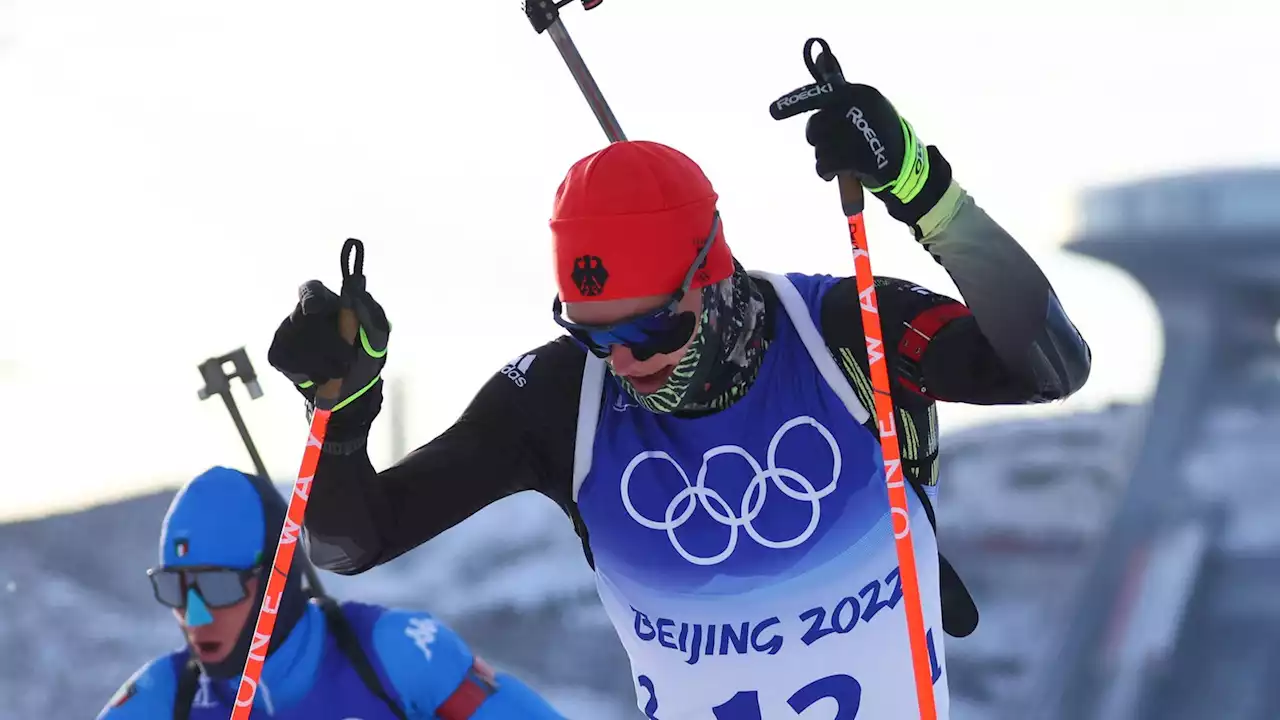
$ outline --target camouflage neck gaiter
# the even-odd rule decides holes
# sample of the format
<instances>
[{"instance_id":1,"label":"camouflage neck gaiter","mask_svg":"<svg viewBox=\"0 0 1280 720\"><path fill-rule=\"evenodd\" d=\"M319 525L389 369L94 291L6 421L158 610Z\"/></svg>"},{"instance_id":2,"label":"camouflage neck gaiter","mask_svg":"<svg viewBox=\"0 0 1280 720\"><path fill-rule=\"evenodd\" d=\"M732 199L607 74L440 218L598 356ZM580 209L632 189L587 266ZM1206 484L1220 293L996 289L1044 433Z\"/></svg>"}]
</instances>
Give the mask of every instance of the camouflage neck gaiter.
<instances>
[{"instance_id":1,"label":"camouflage neck gaiter","mask_svg":"<svg viewBox=\"0 0 1280 720\"><path fill-rule=\"evenodd\" d=\"M704 414L726 408L743 395L757 375L767 342L765 335L765 299L755 283L735 260L735 272L724 281L702 288L702 313L696 336L682 359L663 386L650 394L639 394L625 378L618 378L626 391L641 407L656 413Z\"/></svg>"}]
</instances>

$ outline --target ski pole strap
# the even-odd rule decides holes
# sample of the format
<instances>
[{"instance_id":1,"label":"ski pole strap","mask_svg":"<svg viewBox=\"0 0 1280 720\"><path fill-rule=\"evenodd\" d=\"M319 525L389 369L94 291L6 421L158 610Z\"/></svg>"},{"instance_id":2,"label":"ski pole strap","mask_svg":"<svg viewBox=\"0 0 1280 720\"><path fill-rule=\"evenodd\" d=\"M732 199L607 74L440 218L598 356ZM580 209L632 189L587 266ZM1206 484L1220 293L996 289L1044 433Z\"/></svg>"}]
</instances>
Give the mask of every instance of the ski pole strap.
<instances>
[{"instance_id":1,"label":"ski pole strap","mask_svg":"<svg viewBox=\"0 0 1280 720\"><path fill-rule=\"evenodd\" d=\"M485 701L497 691L498 687L493 670L480 657L475 657L472 665L460 684L448 698L436 709L435 716L441 720L467 720L473 716Z\"/></svg>"}]
</instances>

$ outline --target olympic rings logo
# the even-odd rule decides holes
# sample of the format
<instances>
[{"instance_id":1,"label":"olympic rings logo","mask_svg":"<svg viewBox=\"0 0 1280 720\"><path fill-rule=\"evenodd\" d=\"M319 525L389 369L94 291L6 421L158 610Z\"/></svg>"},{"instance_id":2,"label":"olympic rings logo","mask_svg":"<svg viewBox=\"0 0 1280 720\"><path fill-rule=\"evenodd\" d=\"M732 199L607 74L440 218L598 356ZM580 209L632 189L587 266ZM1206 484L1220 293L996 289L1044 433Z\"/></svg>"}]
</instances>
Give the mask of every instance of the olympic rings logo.
<instances>
[{"instance_id":1,"label":"olympic rings logo","mask_svg":"<svg viewBox=\"0 0 1280 720\"><path fill-rule=\"evenodd\" d=\"M695 481L691 483L684 469L665 451L643 451L634 457L623 472L620 490L623 504L631 518L644 527L666 532L675 550L690 563L706 566L719 564L731 556L737 546L740 528L759 545L773 549L787 549L803 544L817 528L821 515L820 501L836 489L842 462L839 446L830 431L811 416L799 416L783 424L773 436L767 450L766 467L762 467L752 455L738 445L722 445L712 448L705 453ZM776 451L782 439L793 429L805 425L813 427L827 442L833 457L831 482L820 490L806 477L795 470L779 467L776 461ZM633 473L644 461L664 460L677 470L686 485L667 505L664 520L655 520L644 516L635 509L629 494L629 487ZM784 495L795 500L809 503L811 516L807 527L795 537L785 540L772 540L761 535L752 524L764 506L770 483ZM699 505L715 520L729 529L729 540L723 550L710 557L693 555L681 545L675 533L692 515ZM745 459L754 473L743 496L737 513L719 493L706 486L709 461L721 455L735 455Z\"/></svg>"}]
</instances>

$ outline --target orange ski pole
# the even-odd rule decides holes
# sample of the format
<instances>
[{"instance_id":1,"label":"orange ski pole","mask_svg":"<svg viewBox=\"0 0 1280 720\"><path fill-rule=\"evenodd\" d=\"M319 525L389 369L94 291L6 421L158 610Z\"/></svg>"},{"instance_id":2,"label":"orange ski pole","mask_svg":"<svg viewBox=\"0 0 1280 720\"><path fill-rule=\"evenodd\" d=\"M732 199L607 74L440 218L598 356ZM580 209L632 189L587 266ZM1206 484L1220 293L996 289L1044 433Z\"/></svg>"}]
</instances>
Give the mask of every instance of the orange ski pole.
<instances>
[{"instance_id":1,"label":"orange ski pole","mask_svg":"<svg viewBox=\"0 0 1280 720\"><path fill-rule=\"evenodd\" d=\"M863 215L865 205L862 185L851 172L836 175L843 211L847 218L854 258L856 284L858 291L871 380L901 581L918 705L922 720L937 720L937 711L932 678L932 666L923 614L921 595L908 511L906 486L903 473L883 337ZM806 61L818 82L845 83L840 68L825 40L814 38L807 41L804 50ZM816 59L810 61L813 44L821 45L821 50Z\"/></svg>"},{"instance_id":2,"label":"orange ski pole","mask_svg":"<svg viewBox=\"0 0 1280 720\"><path fill-rule=\"evenodd\" d=\"M883 458L899 566L917 696L922 720L936 720L937 712L932 679L932 666L923 616L922 602L910 525L906 491L885 356L883 338L863 216L860 209L852 213L846 212L853 250L857 286L875 404L875 409ZM857 179L847 175L837 177L842 203L848 204L856 196L858 204L862 203L862 187Z\"/></svg>"},{"instance_id":3,"label":"orange ski pole","mask_svg":"<svg viewBox=\"0 0 1280 720\"><path fill-rule=\"evenodd\" d=\"M301 536L306 507L319 460L333 406L338 401L343 381L339 378L330 380L318 388L308 436L298 476L289 499L286 516L277 545L263 600L257 618L253 637L242 674L230 720L249 720L284 590ZM343 248L343 298L349 299L350 282L363 283L363 247L359 240L348 239ZM354 343L359 330L357 317L349 302L339 312L339 328L341 336L349 343ZM355 252L355 270L348 273L349 253L353 248Z\"/></svg>"}]
</instances>

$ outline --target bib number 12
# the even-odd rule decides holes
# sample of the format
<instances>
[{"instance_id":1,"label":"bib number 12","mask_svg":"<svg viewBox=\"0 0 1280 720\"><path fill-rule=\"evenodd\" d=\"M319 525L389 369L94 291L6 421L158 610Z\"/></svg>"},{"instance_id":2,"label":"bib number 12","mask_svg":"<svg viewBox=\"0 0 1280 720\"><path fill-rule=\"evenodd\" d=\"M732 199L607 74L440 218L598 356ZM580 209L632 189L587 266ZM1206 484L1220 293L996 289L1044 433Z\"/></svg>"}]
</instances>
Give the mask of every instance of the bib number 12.
<instances>
[{"instance_id":1,"label":"bib number 12","mask_svg":"<svg viewBox=\"0 0 1280 720\"><path fill-rule=\"evenodd\" d=\"M838 674L824 677L807 684L788 698L787 703L798 716L809 707L820 700L827 698L836 699L837 705L835 716L830 720L855 720L860 704L862 687L859 682L851 676ZM712 709L716 720L764 720L756 691L741 691L727 702Z\"/></svg>"},{"instance_id":2,"label":"bib number 12","mask_svg":"<svg viewBox=\"0 0 1280 720\"><path fill-rule=\"evenodd\" d=\"M830 698L836 701L836 713L830 720L855 720L860 706L862 687L856 679L847 675L837 674L824 677L809 683L791 695L786 702L798 716L820 700ZM764 720L763 712L759 702L758 691L739 691L726 702L711 709L716 720ZM638 678L639 683L650 695L645 711L648 720L659 720L655 712L658 708L653 683L648 677L643 675Z\"/></svg>"}]
</instances>

